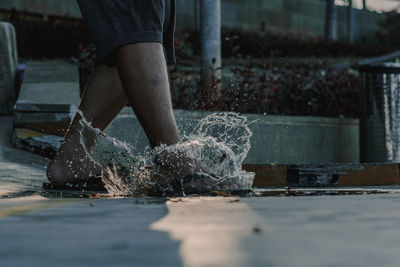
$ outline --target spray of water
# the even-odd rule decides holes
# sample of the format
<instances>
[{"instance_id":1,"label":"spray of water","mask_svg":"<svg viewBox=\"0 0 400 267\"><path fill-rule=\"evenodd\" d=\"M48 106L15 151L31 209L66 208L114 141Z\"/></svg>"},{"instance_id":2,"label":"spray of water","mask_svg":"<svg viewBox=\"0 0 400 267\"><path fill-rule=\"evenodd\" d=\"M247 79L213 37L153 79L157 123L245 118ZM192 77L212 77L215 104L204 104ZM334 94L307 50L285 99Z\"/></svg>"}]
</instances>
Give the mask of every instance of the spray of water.
<instances>
[{"instance_id":1,"label":"spray of water","mask_svg":"<svg viewBox=\"0 0 400 267\"><path fill-rule=\"evenodd\" d=\"M248 126L247 118L234 113L214 113L200 120L191 133L186 134L180 143L170 146L161 146L154 149L147 148L144 152L140 153L132 145L107 135L98 129L93 128L85 119L81 120L82 129L81 134L81 142L86 152L91 159L102 168L102 179L110 195L131 196L154 194L162 195L169 194L180 194L184 192L199 193L214 190L227 190L250 189L254 178L254 174L242 170L242 164L250 148L250 138L252 133ZM164 167L175 170L175 176L179 174L179 170L186 168L192 169L196 176L187 176L191 179L182 179L185 177L172 177L163 171Z\"/></svg>"}]
</instances>

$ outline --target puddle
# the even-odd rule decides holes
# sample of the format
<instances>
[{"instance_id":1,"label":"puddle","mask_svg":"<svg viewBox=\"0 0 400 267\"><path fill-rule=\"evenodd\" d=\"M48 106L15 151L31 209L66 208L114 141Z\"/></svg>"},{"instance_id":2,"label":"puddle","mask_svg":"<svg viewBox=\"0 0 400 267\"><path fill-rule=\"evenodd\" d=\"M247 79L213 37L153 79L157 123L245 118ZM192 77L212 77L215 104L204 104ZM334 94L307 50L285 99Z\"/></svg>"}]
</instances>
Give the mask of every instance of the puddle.
<instances>
[{"instance_id":1,"label":"puddle","mask_svg":"<svg viewBox=\"0 0 400 267\"><path fill-rule=\"evenodd\" d=\"M248 125L247 118L236 113L215 113L201 119L191 132L182 137L182 142L172 146L162 146L152 149L148 148L144 151L138 151L130 144L109 136L98 129L93 128L85 119L80 120L83 127L81 134L81 142L87 154L102 170L102 179L109 194L113 196L130 196L145 195L151 192L157 192L161 195L181 194L183 187L188 188L193 192L203 192L215 190L245 190L251 188L255 174L242 170L242 164L251 147L250 140L252 133ZM159 167L153 165L155 157L162 157L163 152L178 158L177 169L185 167L180 160L193 159L186 162L198 171L195 172L201 175L202 179L189 181L185 184L182 180L177 183L164 174Z\"/></svg>"}]
</instances>

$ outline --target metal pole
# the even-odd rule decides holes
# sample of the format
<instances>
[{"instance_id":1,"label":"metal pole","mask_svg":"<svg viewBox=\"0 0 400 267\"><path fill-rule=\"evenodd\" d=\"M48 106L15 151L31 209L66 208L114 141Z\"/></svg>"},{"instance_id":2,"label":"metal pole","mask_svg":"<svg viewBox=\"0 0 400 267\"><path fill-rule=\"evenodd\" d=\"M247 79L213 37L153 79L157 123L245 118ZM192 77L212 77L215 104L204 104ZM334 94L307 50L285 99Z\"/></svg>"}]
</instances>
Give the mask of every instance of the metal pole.
<instances>
[{"instance_id":1,"label":"metal pole","mask_svg":"<svg viewBox=\"0 0 400 267\"><path fill-rule=\"evenodd\" d=\"M363 10L366 10L367 8L366 4L366 0L364 0L362 1L363 5Z\"/></svg>"},{"instance_id":2,"label":"metal pole","mask_svg":"<svg viewBox=\"0 0 400 267\"><path fill-rule=\"evenodd\" d=\"M220 0L199 0L200 4L200 27L201 49L201 86L204 108L213 108L213 104L221 96L221 4Z\"/></svg>"},{"instance_id":3,"label":"metal pole","mask_svg":"<svg viewBox=\"0 0 400 267\"><path fill-rule=\"evenodd\" d=\"M364 43L367 35L367 25L366 27L367 22L367 18L366 18L368 10L367 11L366 0L363 0L363 4L362 21L361 27L362 35L362 39Z\"/></svg>"},{"instance_id":4,"label":"metal pole","mask_svg":"<svg viewBox=\"0 0 400 267\"><path fill-rule=\"evenodd\" d=\"M325 38L328 42L331 41L336 41L337 39L337 9L334 0L326 0L326 11L325 32Z\"/></svg>"},{"instance_id":5,"label":"metal pole","mask_svg":"<svg viewBox=\"0 0 400 267\"><path fill-rule=\"evenodd\" d=\"M194 13L195 27L195 31L198 32L200 31L200 1L202 0L194 0Z\"/></svg>"},{"instance_id":6,"label":"metal pole","mask_svg":"<svg viewBox=\"0 0 400 267\"><path fill-rule=\"evenodd\" d=\"M355 43L354 42L354 24L353 11L353 7L352 0L347 0L349 1L348 10L348 21L347 25L348 29L348 42L351 44Z\"/></svg>"}]
</instances>

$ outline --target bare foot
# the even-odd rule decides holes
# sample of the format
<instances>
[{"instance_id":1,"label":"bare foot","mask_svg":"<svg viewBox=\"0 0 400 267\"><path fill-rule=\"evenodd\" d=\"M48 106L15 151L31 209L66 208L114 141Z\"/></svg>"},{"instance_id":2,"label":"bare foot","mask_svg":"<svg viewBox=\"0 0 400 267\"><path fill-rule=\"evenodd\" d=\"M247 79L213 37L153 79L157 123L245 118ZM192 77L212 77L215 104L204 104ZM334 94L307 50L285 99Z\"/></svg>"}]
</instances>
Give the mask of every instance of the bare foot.
<instances>
[{"instance_id":1,"label":"bare foot","mask_svg":"<svg viewBox=\"0 0 400 267\"><path fill-rule=\"evenodd\" d=\"M79 136L72 137L63 143L60 148L53 160L49 164L47 168L47 177L49 181L53 184L59 184L74 183L87 180L89 178L98 176L101 172L100 166L98 166L88 157L79 141Z\"/></svg>"},{"instance_id":2,"label":"bare foot","mask_svg":"<svg viewBox=\"0 0 400 267\"><path fill-rule=\"evenodd\" d=\"M153 178L162 186L169 185L173 185L181 182L181 180L187 176L201 171L201 166L199 161L190 157L185 153L181 151L177 150L171 150L167 149L157 154L154 159Z\"/></svg>"},{"instance_id":3,"label":"bare foot","mask_svg":"<svg viewBox=\"0 0 400 267\"><path fill-rule=\"evenodd\" d=\"M184 153L180 151L174 150L166 150L157 154L154 159L154 173L156 174L165 176L167 180L172 181L178 178L182 178L187 175L194 172L200 168L199 163L195 160L189 157Z\"/></svg>"}]
</instances>

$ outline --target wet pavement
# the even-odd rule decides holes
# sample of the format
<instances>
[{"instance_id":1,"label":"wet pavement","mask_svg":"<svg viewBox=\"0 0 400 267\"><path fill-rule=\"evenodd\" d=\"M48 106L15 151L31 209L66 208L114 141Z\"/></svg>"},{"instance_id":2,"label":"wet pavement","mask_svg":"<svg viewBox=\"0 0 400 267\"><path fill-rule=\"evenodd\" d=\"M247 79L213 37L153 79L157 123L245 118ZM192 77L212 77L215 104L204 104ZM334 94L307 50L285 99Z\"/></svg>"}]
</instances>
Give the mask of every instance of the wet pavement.
<instances>
[{"instance_id":1,"label":"wet pavement","mask_svg":"<svg viewBox=\"0 0 400 267\"><path fill-rule=\"evenodd\" d=\"M0 116L0 198L9 195L18 194L25 191L36 191L40 189L45 178L45 168L47 165L47 160L37 155L14 148L11 144L11 140L13 132L13 121L12 117L6 116Z\"/></svg>"},{"instance_id":2,"label":"wet pavement","mask_svg":"<svg viewBox=\"0 0 400 267\"><path fill-rule=\"evenodd\" d=\"M241 198L235 197L198 197L165 199L159 198L143 198L85 199L44 197L38 193L44 180L47 161L31 153L14 149L9 143L12 125L10 117L0 117L0 266L186 266L399 266L400 233L398 227L400 220L400 194L395 190L390 194L321 196Z\"/></svg>"},{"instance_id":3,"label":"wet pavement","mask_svg":"<svg viewBox=\"0 0 400 267\"><path fill-rule=\"evenodd\" d=\"M140 199L66 200L42 200L33 198L14 200L13 208L23 205L31 205L32 212L27 210L16 214L0 214L0 266L271 266L398 266L400 237L398 229L400 215L397 211L400 195L376 195L369 196L280 197L258 198L195 198L175 199L165 202ZM5 202L10 200L1 199L0 210L4 209ZM35 205L41 201L55 206Z\"/></svg>"}]
</instances>

